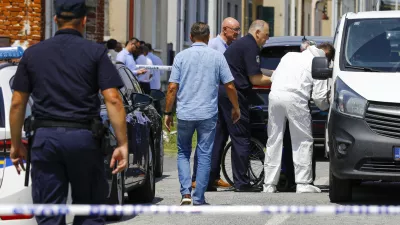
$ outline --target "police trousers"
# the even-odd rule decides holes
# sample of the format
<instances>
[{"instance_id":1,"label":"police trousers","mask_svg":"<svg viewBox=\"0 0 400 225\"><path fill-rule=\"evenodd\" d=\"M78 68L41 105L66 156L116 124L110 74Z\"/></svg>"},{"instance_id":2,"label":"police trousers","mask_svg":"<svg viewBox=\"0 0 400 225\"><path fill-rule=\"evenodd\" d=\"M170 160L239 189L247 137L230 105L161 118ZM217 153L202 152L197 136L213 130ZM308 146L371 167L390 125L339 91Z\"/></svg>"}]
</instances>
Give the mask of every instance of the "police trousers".
<instances>
[{"instance_id":1,"label":"police trousers","mask_svg":"<svg viewBox=\"0 0 400 225\"><path fill-rule=\"evenodd\" d=\"M213 150L212 165L210 177L210 182L213 182L218 176L221 158L221 154L230 135L232 143L232 151L231 155L232 161L232 169L234 185L236 189L241 189L250 187L250 180L248 174L249 163L250 145L251 131L249 113L249 102L246 96L242 93L238 91L238 100L241 113L241 119L234 125L231 117L232 105L225 90L224 86L220 85L219 87L218 102L218 111L219 109L218 121L216 129L216 135Z\"/></svg>"},{"instance_id":2,"label":"police trousers","mask_svg":"<svg viewBox=\"0 0 400 225\"><path fill-rule=\"evenodd\" d=\"M31 150L31 158L32 168L31 172L32 182L32 198L34 204L66 204L68 195L69 183L71 187L72 204L105 204L108 191L108 184L105 175L103 159L103 155L100 151L100 144L98 140L94 139L91 131L85 129L67 128L37 128ZM65 216L60 215L47 217L37 216L36 218L38 225L66 225ZM90 225L105 224L104 218L99 216L75 216L73 223L75 225L86 224Z\"/></svg>"}]
</instances>

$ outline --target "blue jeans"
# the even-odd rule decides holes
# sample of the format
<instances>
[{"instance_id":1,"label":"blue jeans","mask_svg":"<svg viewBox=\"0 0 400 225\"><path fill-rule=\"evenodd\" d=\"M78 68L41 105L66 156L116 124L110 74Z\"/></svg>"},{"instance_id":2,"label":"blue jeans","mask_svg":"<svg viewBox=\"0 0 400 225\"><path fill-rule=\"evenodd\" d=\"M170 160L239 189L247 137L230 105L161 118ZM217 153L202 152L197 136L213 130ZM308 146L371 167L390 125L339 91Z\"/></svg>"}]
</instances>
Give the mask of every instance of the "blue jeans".
<instances>
[{"instance_id":1,"label":"blue jeans","mask_svg":"<svg viewBox=\"0 0 400 225\"><path fill-rule=\"evenodd\" d=\"M211 158L215 135L217 118L215 114L212 118L199 121L194 121L178 120L177 135L178 156L177 161L179 179L181 186L180 191L182 195L191 194L192 189L191 184L190 159L192 148L192 138L195 131L197 131L197 143L196 150L198 163L196 181L196 188L193 194L193 204L201 204L205 203L205 199L204 194L207 188L209 179L211 164Z\"/></svg>"}]
</instances>

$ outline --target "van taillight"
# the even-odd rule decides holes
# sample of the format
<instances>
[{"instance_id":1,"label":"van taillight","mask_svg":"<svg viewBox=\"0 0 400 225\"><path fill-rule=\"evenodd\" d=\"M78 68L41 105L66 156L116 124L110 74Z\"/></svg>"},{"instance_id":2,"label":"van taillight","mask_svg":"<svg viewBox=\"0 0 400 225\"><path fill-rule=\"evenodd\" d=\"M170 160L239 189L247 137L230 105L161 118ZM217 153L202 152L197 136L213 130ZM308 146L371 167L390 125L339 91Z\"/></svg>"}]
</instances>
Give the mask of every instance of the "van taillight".
<instances>
[{"instance_id":1,"label":"van taillight","mask_svg":"<svg viewBox=\"0 0 400 225\"><path fill-rule=\"evenodd\" d=\"M0 140L0 152L3 152L5 147L6 152L10 152L11 146L11 140L9 139L2 139L4 140ZM22 141L26 148L27 146L28 148L28 143L27 139L23 139Z\"/></svg>"},{"instance_id":2,"label":"van taillight","mask_svg":"<svg viewBox=\"0 0 400 225\"><path fill-rule=\"evenodd\" d=\"M33 215L13 215L9 216L0 216L0 219L3 220L17 220L30 219L34 217Z\"/></svg>"}]
</instances>

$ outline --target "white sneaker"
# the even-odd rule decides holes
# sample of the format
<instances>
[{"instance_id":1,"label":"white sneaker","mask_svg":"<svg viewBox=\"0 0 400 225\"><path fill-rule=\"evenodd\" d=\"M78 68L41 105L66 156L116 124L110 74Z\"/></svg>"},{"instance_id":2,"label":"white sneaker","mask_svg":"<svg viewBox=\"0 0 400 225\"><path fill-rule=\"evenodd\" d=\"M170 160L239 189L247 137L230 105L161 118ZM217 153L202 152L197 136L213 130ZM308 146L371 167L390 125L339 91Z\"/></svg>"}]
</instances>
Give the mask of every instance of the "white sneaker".
<instances>
[{"instance_id":1,"label":"white sneaker","mask_svg":"<svg viewBox=\"0 0 400 225\"><path fill-rule=\"evenodd\" d=\"M182 197L180 205L182 206L187 205L191 205L192 203L191 195L187 194L183 196Z\"/></svg>"},{"instance_id":2,"label":"white sneaker","mask_svg":"<svg viewBox=\"0 0 400 225\"><path fill-rule=\"evenodd\" d=\"M321 193L321 190L317 187L310 184L297 184L296 189L296 193Z\"/></svg>"},{"instance_id":3,"label":"white sneaker","mask_svg":"<svg viewBox=\"0 0 400 225\"><path fill-rule=\"evenodd\" d=\"M276 193L277 191L276 185L265 185L264 183L263 188L263 192L266 193Z\"/></svg>"}]
</instances>

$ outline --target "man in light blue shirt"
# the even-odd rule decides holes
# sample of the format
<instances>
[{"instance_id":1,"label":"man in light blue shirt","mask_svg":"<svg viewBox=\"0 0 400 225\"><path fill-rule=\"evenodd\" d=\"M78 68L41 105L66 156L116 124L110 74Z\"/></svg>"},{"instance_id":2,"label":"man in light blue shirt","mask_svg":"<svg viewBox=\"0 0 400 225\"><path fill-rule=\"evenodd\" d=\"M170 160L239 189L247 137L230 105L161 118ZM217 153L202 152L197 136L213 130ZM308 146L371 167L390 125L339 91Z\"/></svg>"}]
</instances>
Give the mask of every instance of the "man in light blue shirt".
<instances>
[{"instance_id":1,"label":"man in light blue shirt","mask_svg":"<svg viewBox=\"0 0 400 225\"><path fill-rule=\"evenodd\" d=\"M157 90L161 90L161 76L164 75L164 71L158 70L153 70L153 76L150 82L150 88L153 89ZM145 46L147 46L149 50L149 52L147 56L148 57L152 60L153 65L161 66L164 65L161 59L157 56L153 54L153 49L151 44L150 43L146 43ZM154 105L158 113L162 116L162 109L160 101L156 101L155 100Z\"/></svg>"},{"instance_id":2,"label":"man in light blue shirt","mask_svg":"<svg viewBox=\"0 0 400 225\"><path fill-rule=\"evenodd\" d=\"M210 34L209 25L200 22L193 24L191 29L190 38L193 43L192 47L180 52L175 58L170 77L166 103L165 120L165 126L170 132L170 128L173 124L172 109L177 96L177 111L178 125L177 129L178 165L179 180L181 185L180 191L182 196L181 205L187 205L192 203L191 190L190 157L192 149L191 143L194 132L197 131L197 144L196 148L198 160L198 164L196 182L196 188L193 194L193 205L201 205L206 203L204 195L209 182L212 149L214 140L218 109L218 87L220 83L224 84L227 93L233 107L232 112L232 119L235 124L240 118L240 111L237 97L237 93L233 83L233 77L223 54L207 46Z\"/></svg>"},{"instance_id":3,"label":"man in light blue shirt","mask_svg":"<svg viewBox=\"0 0 400 225\"><path fill-rule=\"evenodd\" d=\"M161 85L160 78L162 74L163 76L164 71L158 70L154 70L153 72L153 76L151 82L150 81L151 89L161 90ZM164 65L161 59L157 56L153 54L153 49L151 44L150 43L146 43L145 45L149 50L147 57L149 57L152 61L153 65L161 66Z\"/></svg>"},{"instance_id":4,"label":"man in light blue shirt","mask_svg":"<svg viewBox=\"0 0 400 225\"><path fill-rule=\"evenodd\" d=\"M240 32L240 24L235 18L229 17L224 19L221 26L221 33L216 37L212 39L208 42L208 46L222 53L226 52L225 51L232 42L236 40ZM220 172L221 170L220 163L222 156L223 150L225 146L229 136L225 135L223 143L223 147L221 142L214 145L213 150L211 164L211 171L210 178L214 180L210 180L211 183L206 191L215 191L219 188L228 188L232 186L230 184L221 179ZM198 161L196 160L197 156L197 152L196 151L194 161L194 165L192 179L192 188L196 188L196 177L197 167ZM217 122L217 128L221 124Z\"/></svg>"},{"instance_id":5,"label":"man in light blue shirt","mask_svg":"<svg viewBox=\"0 0 400 225\"><path fill-rule=\"evenodd\" d=\"M140 75L144 74L148 71L145 69L136 69L136 65L135 61L133 57L133 53L137 50L137 46L136 48L137 42L138 42L136 38L132 38L132 39L128 41L125 48L121 51L120 51L116 57L115 61L123 63L133 74L137 76Z\"/></svg>"},{"instance_id":6,"label":"man in light blue shirt","mask_svg":"<svg viewBox=\"0 0 400 225\"><path fill-rule=\"evenodd\" d=\"M229 18L225 18L222 24L221 28L221 32L218 36L214 38L209 41L208 46L222 53L226 52L225 51L233 41L237 40L238 36L240 33L240 23L235 19L231 17L227 17Z\"/></svg>"}]
</instances>

